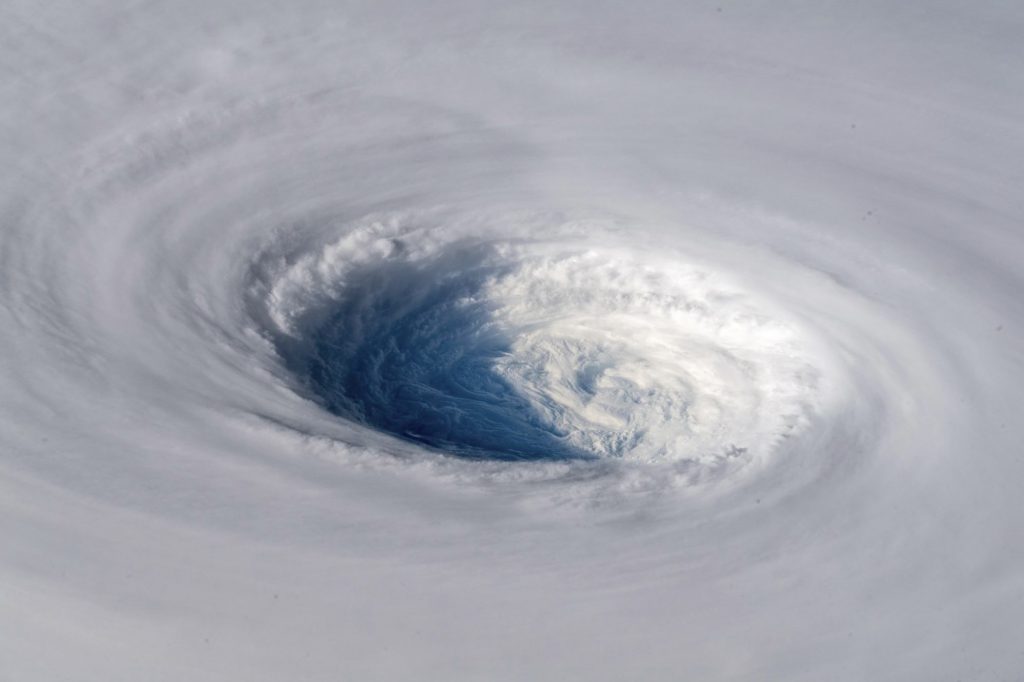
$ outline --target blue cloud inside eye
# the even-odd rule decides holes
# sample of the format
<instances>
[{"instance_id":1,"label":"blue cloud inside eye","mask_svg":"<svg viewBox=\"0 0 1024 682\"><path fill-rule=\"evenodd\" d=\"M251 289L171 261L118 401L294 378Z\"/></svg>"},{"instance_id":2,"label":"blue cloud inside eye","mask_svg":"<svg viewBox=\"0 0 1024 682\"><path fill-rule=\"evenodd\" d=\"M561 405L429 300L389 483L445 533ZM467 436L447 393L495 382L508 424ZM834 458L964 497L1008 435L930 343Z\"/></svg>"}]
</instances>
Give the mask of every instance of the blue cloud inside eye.
<instances>
[{"instance_id":1,"label":"blue cloud inside eye","mask_svg":"<svg viewBox=\"0 0 1024 682\"><path fill-rule=\"evenodd\" d=\"M302 342L284 350L285 361L329 412L387 433L462 457L512 460L573 459L593 456L570 445L565 434L552 427L514 387L495 370L497 360L510 352L510 338L495 326L488 304L477 295L486 278L495 271L483 265L479 254L460 253L440 258L425 264L394 261L355 271L347 279L344 295L313 328L303 329Z\"/></svg>"}]
</instances>

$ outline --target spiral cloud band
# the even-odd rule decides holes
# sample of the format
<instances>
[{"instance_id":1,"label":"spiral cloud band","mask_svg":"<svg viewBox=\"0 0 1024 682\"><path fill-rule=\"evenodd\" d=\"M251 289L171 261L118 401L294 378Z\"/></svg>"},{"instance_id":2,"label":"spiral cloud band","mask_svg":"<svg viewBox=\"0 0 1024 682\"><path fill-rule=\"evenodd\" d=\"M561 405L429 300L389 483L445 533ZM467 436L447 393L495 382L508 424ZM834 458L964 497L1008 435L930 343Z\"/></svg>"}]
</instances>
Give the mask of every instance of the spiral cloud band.
<instances>
[{"instance_id":1,"label":"spiral cloud band","mask_svg":"<svg viewBox=\"0 0 1024 682\"><path fill-rule=\"evenodd\" d=\"M1024 673L1024 460L1021 456L1024 310L1024 10L1013 3L633 3L201 3L11 2L2 4L0 220L0 680L83 680L1018 680Z\"/></svg>"}]
</instances>

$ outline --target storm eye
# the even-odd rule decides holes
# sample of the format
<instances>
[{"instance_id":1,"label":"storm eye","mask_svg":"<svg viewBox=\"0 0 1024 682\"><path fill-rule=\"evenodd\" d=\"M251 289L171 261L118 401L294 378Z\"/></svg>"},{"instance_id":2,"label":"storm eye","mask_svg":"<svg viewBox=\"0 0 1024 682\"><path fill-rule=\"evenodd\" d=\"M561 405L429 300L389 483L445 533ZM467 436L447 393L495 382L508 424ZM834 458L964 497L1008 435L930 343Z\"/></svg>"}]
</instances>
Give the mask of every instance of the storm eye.
<instances>
[{"instance_id":1,"label":"storm eye","mask_svg":"<svg viewBox=\"0 0 1024 682\"><path fill-rule=\"evenodd\" d=\"M619 250L581 250L556 240L497 242L464 240L447 243L372 222L325 249L325 258L300 261L284 278L290 289L273 297L288 314L284 332L275 335L279 356L307 395L338 419L460 458L524 461L620 460L682 464L718 479L774 454L779 443L810 428L824 400L821 359L810 352L805 333L793 322L776 318L759 299L719 276L682 261Z\"/></svg>"}]
</instances>

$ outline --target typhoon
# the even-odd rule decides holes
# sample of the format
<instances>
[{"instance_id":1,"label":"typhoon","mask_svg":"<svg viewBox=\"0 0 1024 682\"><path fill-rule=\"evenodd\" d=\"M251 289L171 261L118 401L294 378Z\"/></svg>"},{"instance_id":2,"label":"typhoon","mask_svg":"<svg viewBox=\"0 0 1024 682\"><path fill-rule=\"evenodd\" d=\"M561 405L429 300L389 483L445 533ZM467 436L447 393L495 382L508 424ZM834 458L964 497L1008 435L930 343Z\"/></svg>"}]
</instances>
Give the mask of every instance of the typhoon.
<instances>
[{"instance_id":1,"label":"typhoon","mask_svg":"<svg viewBox=\"0 0 1024 682\"><path fill-rule=\"evenodd\" d=\"M1024 9L1016 3L571 2L146 2L0 2L0 478L0 680L414 680L1003 681L1024 677L1024 507L1020 506L1024 314Z\"/></svg>"}]
</instances>

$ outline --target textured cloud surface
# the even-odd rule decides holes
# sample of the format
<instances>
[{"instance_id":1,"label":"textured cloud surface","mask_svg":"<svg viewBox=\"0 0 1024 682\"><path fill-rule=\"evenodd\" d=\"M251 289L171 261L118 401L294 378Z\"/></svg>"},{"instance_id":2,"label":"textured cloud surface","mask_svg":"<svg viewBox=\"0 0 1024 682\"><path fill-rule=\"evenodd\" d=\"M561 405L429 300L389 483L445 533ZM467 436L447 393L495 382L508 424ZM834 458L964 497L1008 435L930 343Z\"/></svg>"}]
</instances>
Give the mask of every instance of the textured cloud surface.
<instances>
[{"instance_id":1,"label":"textured cloud surface","mask_svg":"<svg viewBox=\"0 0 1024 682\"><path fill-rule=\"evenodd\" d=\"M1018 680L1024 673L1024 509L1021 505L1024 361L1024 9L1017 3L678 3L454 3L3 2L0 11L0 506L0 680Z\"/></svg>"}]
</instances>

